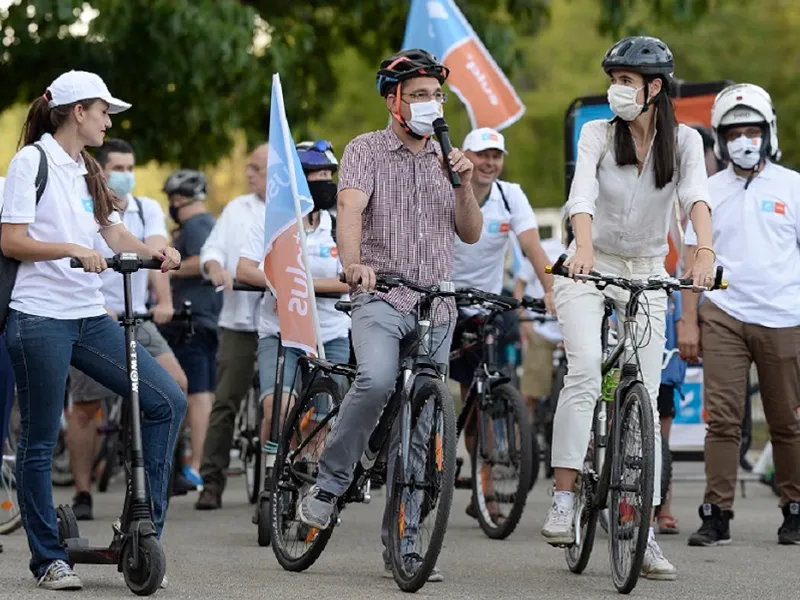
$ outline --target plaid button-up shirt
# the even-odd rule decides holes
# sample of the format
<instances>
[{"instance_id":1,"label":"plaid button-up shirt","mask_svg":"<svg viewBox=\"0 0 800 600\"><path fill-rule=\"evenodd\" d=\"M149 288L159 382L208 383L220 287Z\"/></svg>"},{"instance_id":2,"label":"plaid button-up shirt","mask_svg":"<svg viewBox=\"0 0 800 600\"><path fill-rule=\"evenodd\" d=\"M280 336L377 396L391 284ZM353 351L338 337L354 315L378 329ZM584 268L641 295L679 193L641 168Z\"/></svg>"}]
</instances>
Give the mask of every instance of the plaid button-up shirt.
<instances>
[{"instance_id":1,"label":"plaid button-up shirt","mask_svg":"<svg viewBox=\"0 0 800 600\"><path fill-rule=\"evenodd\" d=\"M427 286L451 280L455 229L455 193L440 165L441 148L429 138L421 152L413 154L390 128L361 135L348 144L342 156L338 187L339 191L350 188L361 190L370 198L363 214L360 263L373 268L377 274L399 275L417 284ZM417 304L420 295L405 288L396 288L381 296L403 314L409 313ZM454 300L447 299L447 310L438 302L434 303L434 324L446 323L455 312Z\"/></svg>"}]
</instances>

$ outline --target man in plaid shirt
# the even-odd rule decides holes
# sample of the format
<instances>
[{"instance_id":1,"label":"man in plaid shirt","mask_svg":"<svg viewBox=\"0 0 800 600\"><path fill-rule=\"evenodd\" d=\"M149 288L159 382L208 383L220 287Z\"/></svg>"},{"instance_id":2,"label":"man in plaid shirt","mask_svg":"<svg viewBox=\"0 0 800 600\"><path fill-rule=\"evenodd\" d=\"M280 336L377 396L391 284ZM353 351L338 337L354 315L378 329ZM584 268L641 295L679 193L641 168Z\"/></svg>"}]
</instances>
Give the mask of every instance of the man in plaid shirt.
<instances>
[{"instance_id":1,"label":"man in plaid shirt","mask_svg":"<svg viewBox=\"0 0 800 600\"><path fill-rule=\"evenodd\" d=\"M320 458L317 483L300 503L299 516L305 524L322 530L329 526L337 498L346 491L352 480L354 464L360 459L381 412L394 389L402 346L407 348L415 335L415 308L419 295L402 287L383 294L374 293L377 273L398 275L424 286L451 280L455 234L469 245L478 241L484 221L471 187L473 165L457 148L447 157L454 172L460 173L462 185L454 191L445 171L440 147L431 138L434 120L442 115L442 105L446 99L441 87L449 70L424 50L406 50L383 61L376 83L393 118L385 130L364 134L351 141L343 152L339 180L337 238L342 266L353 292L352 332L359 373L344 400L339 415ZM452 301L435 312L432 346L436 363L447 364L452 332L449 321L456 311ZM391 578L388 532L390 489L386 491L387 503L382 530L384 567ZM414 571L422 561L416 553L404 556L409 570ZM443 575L435 568L429 581L443 581ZM391 486L392 475L390 463L386 486ZM400 441L392 439L392 448Z\"/></svg>"}]
</instances>

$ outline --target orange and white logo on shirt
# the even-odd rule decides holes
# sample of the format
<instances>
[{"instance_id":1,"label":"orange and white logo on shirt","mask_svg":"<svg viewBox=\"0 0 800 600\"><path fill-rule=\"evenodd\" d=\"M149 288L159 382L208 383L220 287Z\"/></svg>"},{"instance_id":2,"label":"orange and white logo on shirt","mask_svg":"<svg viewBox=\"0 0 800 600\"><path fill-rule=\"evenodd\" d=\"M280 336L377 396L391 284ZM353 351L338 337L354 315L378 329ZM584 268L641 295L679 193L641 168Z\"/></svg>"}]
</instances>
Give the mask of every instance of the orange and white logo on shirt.
<instances>
[{"instance_id":1,"label":"orange and white logo on shirt","mask_svg":"<svg viewBox=\"0 0 800 600\"><path fill-rule=\"evenodd\" d=\"M761 200L761 212L772 213L776 214L785 215L786 213L786 207L785 203L777 201L769 200Z\"/></svg>"}]
</instances>

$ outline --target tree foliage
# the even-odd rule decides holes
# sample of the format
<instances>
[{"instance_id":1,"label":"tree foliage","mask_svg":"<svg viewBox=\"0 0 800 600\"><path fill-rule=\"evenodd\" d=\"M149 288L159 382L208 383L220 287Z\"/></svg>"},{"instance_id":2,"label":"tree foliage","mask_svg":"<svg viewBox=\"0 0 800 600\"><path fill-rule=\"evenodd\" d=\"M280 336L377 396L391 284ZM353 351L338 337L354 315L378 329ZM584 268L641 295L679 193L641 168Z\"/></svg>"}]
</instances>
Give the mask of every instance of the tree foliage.
<instances>
[{"instance_id":1,"label":"tree foliage","mask_svg":"<svg viewBox=\"0 0 800 600\"><path fill-rule=\"evenodd\" d=\"M73 67L101 73L114 94L134 104L134 109L117 118L117 134L132 140L141 158L192 166L211 164L231 151L237 131L244 131L251 144L264 138L267 132L271 73L282 73L287 113L296 135L308 133L308 126L345 92L349 82L341 79L336 60L342 56L358 56L373 68L382 57L401 46L409 2L393 0L140 0L33 0L16 4L0 14L0 27L4 35L0 58L0 110L40 95L56 75ZM457 0L460 7L503 69L510 74L525 74L526 44L546 24L551 8L551 0ZM595 21L586 26L611 30L624 22L632 7L646 5L665 17L689 3L694 13L708 2L684 0L593 0ZM519 78L523 89L537 84L527 76Z\"/></svg>"}]
</instances>

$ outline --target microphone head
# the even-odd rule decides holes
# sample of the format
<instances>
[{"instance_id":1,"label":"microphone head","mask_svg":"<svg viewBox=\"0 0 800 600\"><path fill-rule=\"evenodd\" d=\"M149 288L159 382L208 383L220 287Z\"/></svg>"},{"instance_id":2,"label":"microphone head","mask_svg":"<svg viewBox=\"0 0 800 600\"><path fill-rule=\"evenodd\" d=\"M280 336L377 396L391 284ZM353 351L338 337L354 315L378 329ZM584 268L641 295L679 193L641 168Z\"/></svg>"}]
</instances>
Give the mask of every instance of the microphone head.
<instances>
[{"instance_id":1,"label":"microphone head","mask_svg":"<svg viewBox=\"0 0 800 600\"><path fill-rule=\"evenodd\" d=\"M436 118L432 123L435 133L446 132L450 130L446 121L443 117Z\"/></svg>"}]
</instances>

